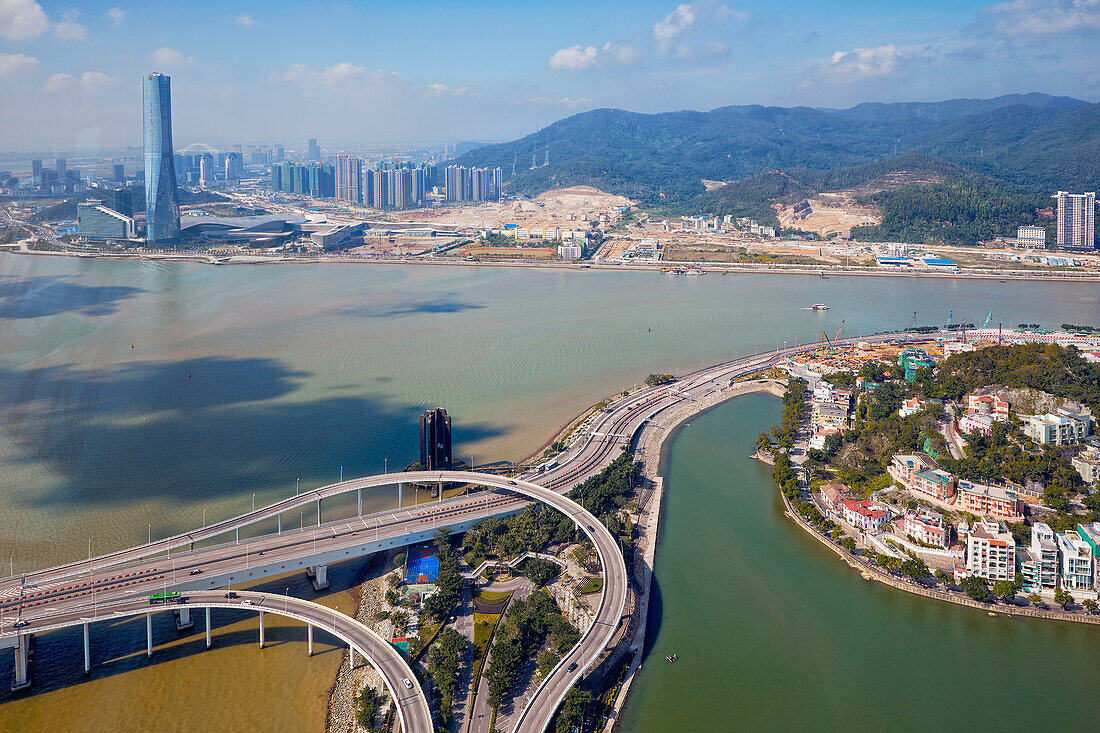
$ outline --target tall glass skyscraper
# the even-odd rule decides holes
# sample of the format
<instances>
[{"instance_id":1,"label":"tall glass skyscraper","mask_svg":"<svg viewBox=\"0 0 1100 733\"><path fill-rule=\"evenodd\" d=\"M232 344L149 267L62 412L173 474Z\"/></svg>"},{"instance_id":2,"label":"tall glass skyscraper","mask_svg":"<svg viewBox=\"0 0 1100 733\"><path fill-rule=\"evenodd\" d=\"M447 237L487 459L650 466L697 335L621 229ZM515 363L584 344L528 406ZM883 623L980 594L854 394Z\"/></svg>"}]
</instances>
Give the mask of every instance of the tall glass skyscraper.
<instances>
[{"instance_id":1,"label":"tall glass skyscraper","mask_svg":"<svg viewBox=\"0 0 1100 733\"><path fill-rule=\"evenodd\" d=\"M147 244L168 244L178 240L180 233L180 211L176 180L172 141L170 76L154 73L147 75L143 83L144 104L143 109L143 136L145 173Z\"/></svg>"}]
</instances>

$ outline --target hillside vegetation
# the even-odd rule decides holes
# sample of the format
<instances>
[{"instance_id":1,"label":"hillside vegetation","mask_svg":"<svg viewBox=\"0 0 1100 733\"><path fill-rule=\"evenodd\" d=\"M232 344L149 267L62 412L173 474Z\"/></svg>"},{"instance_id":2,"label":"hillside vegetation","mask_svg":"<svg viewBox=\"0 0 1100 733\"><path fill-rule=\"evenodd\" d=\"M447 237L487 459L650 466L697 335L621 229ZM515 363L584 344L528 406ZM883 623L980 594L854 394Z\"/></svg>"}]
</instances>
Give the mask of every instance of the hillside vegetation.
<instances>
[{"instance_id":1,"label":"hillside vegetation","mask_svg":"<svg viewBox=\"0 0 1100 733\"><path fill-rule=\"evenodd\" d=\"M999 179L1043 190L1095 190L1100 184L1100 105L1040 95L1014 95L991 100L954 100L939 103L862 106L846 110L749 106L724 107L708 112L685 111L650 115L604 108L574 115L516 141L477 148L456 159L457 164L499 166L510 173L515 162L516 176L507 182L514 193L536 194L553 187L588 184L650 204L684 202L704 192L701 179L732 181L775 169L831 170L884 161L902 154L921 154ZM548 153L550 165L541 165Z\"/></svg>"}]
</instances>

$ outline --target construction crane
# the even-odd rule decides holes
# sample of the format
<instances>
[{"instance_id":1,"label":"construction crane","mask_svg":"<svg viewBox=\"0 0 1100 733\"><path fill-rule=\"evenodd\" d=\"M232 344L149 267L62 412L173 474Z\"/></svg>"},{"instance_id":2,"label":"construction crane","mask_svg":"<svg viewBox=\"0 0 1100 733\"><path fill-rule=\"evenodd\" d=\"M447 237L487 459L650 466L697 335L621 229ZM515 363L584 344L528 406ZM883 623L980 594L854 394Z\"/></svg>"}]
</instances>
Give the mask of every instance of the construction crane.
<instances>
[{"instance_id":1,"label":"construction crane","mask_svg":"<svg viewBox=\"0 0 1100 733\"><path fill-rule=\"evenodd\" d=\"M836 352L836 343L843 328L844 324L844 320L843 319L833 338L830 340L826 332L822 331L821 336L821 348L824 349L827 342L829 345L830 353L835 354Z\"/></svg>"},{"instance_id":2,"label":"construction crane","mask_svg":"<svg viewBox=\"0 0 1100 733\"><path fill-rule=\"evenodd\" d=\"M983 323L979 332L979 338L981 334L986 329L994 312L990 311Z\"/></svg>"},{"instance_id":3,"label":"construction crane","mask_svg":"<svg viewBox=\"0 0 1100 733\"><path fill-rule=\"evenodd\" d=\"M914 327L917 316L917 312L915 310L914 312L905 330L905 331L909 331Z\"/></svg>"},{"instance_id":4,"label":"construction crane","mask_svg":"<svg viewBox=\"0 0 1100 733\"><path fill-rule=\"evenodd\" d=\"M953 314L953 310L949 310L946 322L943 331L948 331L950 326L951 320Z\"/></svg>"}]
</instances>

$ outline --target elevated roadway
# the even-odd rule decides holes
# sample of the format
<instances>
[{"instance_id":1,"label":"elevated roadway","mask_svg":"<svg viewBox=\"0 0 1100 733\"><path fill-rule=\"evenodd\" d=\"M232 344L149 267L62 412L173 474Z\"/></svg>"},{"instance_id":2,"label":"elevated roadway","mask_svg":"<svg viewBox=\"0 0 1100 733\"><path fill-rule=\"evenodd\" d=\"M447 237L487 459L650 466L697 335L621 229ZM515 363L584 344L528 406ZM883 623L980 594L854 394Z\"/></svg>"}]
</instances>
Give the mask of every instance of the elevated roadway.
<instances>
[{"instance_id":1,"label":"elevated roadway","mask_svg":"<svg viewBox=\"0 0 1100 733\"><path fill-rule=\"evenodd\" d=\"M815 344L755 354L684 375L673 384L642 389L618 400L591 418L579 438L557 457L556 465L512 479L488 474L455 471L394 473L354 479L301 492L271 505L194 530L135 547L0 581L0 648L15 635L51 626L49 619L61 614L86 612L90 606L165 589L183 589L191 595L233 583L241 583L300 568L320 568L326 563L428 539L441 526L460 532L486 517L517 512L531 499L548 504L569 515L594 543L606 576L596 622L537 690L520 716L516 731L545 730L566 692L595 661L619 626L626 598L626 571L613 536L585 509L560 495L605 468L626 448L654 416L685 401L696 401L725 388L736 378L783 363L800 352L818 348ZM430 484L467 483L490 487L489 491L378 513L321 521L323 500L352 492L360 492L398 483ZM292 510L316 504L317 526L240 540L240 530L260 522L279 520ZM840 340L838 346L887 340L925 339L937 335L889 334ZM10 622L16 613L33 625L15 630ZM235 539L206 547L195 546L232 535Z\"/></svg>"}]
</instances>

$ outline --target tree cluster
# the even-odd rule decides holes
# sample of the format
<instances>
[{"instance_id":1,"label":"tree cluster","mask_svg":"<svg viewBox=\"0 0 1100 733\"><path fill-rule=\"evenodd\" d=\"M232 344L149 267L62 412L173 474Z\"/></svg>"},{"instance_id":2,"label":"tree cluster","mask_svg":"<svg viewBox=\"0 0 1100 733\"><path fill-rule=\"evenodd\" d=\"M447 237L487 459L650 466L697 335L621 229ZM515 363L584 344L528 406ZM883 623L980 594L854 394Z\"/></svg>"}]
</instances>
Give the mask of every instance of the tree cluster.
<instances>
[{"instance_id":1,"label":"tree cluster","mask_svg":"<svg viewBox=\"0 0 1100 733\"><path fill-rule=\"evenodd\" d=\"M447 725L451 712L461 658L467 647L467 639L455 629L447 627L440 634L429 656L429 665L432 678L440 694L440 708L441 724Z\"/></svg>"},{"instance_id":2,"label":"tree cluster","mask_svg":"<svg viewBox=\"0 0 1100 733\"><path fill-rule=\"evenodd\" d=\"M516 601L510 607L494 638L490 663L485 673L488 689L487 701L491 707L497 708L507 692L515 685L523 659L530 657L548 640L550 649L560 655L572 647L579 638L579 632L565 619L553 598L543 589L539 589L522 601Z\"/></svg>"}]
</instances>

